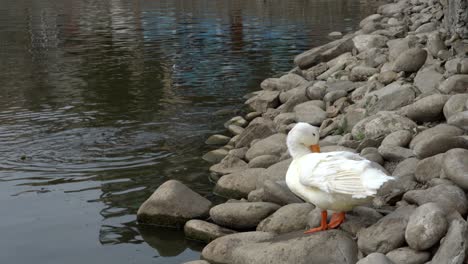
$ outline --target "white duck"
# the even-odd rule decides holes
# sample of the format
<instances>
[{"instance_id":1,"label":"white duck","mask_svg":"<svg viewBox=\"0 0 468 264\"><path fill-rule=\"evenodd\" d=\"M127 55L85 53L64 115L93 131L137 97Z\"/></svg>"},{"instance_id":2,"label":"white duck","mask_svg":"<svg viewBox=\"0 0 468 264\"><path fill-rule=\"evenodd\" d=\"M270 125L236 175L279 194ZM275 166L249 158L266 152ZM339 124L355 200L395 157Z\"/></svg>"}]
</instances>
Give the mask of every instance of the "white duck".
<instances>
[{"instance_id":1,"label":"white duck","mask_svg":"<svg viewBox=\"0 0 468 264\"><path fill-rule=\"evenodd\" d=\"M308 202L312 203L322 210L322 216L321 225L304 233L310 233L338 227L344 220L346 211L352 210L352 208L369 202L383 183L394 178L387 175L370 161L354 153L343 151L320 153L319 140L319 129L306 123L297 123L289 133L287 137L287 144L289 152L293 158L286 175L286 183L291 191ZM327 210L339 212L334 214L327 225Z\"/></svg>"}]
</instances>

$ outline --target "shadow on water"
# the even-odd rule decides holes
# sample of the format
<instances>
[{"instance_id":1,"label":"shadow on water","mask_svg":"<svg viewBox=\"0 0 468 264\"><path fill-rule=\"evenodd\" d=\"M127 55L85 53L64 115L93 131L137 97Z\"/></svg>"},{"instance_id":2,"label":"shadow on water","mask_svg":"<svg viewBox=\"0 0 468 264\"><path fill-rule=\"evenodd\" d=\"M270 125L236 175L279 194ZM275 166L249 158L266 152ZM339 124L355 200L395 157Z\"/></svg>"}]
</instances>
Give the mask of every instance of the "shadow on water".
<instances>
[{"instance_id":1,"label":"shadow on water","mask_svg":"<svg viewBox=\"0 0 468 264\"><path fill-rule=\"evenodd\" d=\"M370 0L269 0L265 1L239 0L220 1L202 0L111 0L95 1L61 0L0 0L0 207L10 213L0 221L0 229L9 240L0 242L0 262L29 263L33 261L48 263L112 262L117 263L150 263L155 257L159 263L178 263L198 257L201 246L197 243L185 240L181 231L138 226L134 218L138 207L160 184L169 179L180 180L202 195L214 201L218 198L211 193L213 185L208 179L208 164L200 158L209 148L202 143L212 133L226 133L222 125L243 103L243 95L258 89L262 79L290 70L294 55L327 41L326 35L332 31L350 32L354 29L362 17L368 15L374 2Z\"/></svg>"}]
</instances>

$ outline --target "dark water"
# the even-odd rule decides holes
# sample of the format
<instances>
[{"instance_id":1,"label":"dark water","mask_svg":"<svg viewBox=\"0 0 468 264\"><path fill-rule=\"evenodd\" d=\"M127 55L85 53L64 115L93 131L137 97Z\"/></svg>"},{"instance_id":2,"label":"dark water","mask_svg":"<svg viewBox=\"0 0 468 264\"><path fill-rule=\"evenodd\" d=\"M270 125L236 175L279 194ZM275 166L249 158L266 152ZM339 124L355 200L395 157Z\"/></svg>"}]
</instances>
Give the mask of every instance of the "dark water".
<instances>
[{"instance_id":1,"label":"dark water","mask_svg":"<svg viewBox=\"0 0 468 264\"><path fill-rule=\"evenodd\" d=\"M238 109L243 101L242 95L259 88L260 80L291 69L293 55L326 41L330 31L351 31L362 17L372 10L370 2L353 0L171 0L0 0L0 263L177 263L198 258L202 245L184 240L182 232L165 229L147 228L136 225L135 216L137 207L166 179L179 179L203 195L213 199L207 171L208 165L199 158L208 148L202 143L211 134L224 132L222 123L233 114L220 115L219 111Z\"/></svg>"}]
</instances>

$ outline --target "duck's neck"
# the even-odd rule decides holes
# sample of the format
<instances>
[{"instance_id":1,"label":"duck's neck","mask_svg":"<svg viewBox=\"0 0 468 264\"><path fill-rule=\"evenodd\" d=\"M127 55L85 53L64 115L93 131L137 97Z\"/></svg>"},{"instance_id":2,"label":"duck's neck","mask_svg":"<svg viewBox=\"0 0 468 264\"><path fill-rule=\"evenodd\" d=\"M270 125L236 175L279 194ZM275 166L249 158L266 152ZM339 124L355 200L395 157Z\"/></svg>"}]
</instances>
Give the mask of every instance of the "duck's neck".
<instances>
[{"instance_id":1,"label":"duck's neck","mask_svg":"<svg viewBox=\"0 0 468 264\"><path fill-rule=\"evenodd\" d=\"M303 156L311 153L311 150L308 148L303 144L296 142L298 141L292 140L288 140L287 142L288 150L293 159L295 159L299 158Z\"/></svg>"}]
</instances>

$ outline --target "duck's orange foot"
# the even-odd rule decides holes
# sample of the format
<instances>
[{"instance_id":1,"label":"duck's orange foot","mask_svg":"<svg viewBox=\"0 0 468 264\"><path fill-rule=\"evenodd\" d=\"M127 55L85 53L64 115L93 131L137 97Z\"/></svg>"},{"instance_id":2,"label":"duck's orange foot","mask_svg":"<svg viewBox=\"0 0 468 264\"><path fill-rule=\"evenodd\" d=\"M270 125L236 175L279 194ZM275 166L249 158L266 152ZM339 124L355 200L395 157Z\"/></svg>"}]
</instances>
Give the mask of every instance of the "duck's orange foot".
<instances>
[{"instance_id":1,"label":"duck's orange foot","mask_svg":"<svg viewBox=\"0 0 468 264\"><path fill-rule=\"evenodd\" d=\"M344 222L345 218L345 214L344 212L338 213L334 213L331 218L329 223L327 225L327 211L322 211L322 216L321 225L318 227L310 229L304 232L304 234L309 234L321 231L324 231L328 229L333 229L337 228Z\"/></svg>"},{"instance_id":2,"label":"duck's orange foot","mask_svg":"<svg viewBox=\"0 0 468 264\"><path fill-rule=\"evenodd\" d=\"M339 213L334 213L331 218L329 223L328 224L328 229L333 229L337 228L344 222L345 218L345 213L343 212Z\"/></svg>"}]
</instances>

